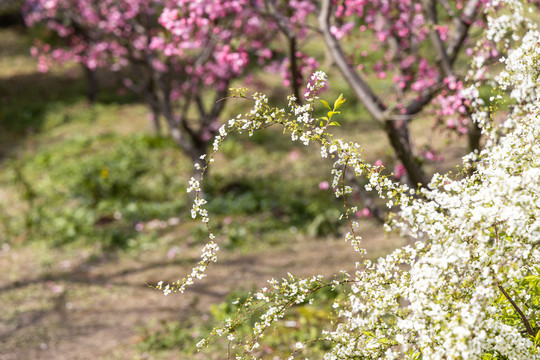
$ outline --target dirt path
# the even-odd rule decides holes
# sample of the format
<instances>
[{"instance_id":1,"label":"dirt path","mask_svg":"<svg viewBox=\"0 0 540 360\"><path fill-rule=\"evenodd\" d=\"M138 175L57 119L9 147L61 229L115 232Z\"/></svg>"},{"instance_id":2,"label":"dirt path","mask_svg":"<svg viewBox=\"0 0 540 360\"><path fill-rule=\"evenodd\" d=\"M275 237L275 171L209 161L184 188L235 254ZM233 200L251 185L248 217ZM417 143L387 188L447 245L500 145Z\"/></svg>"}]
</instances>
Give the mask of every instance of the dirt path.
<instances>
[{"instance_id":1,"label":"dirt path","mask_svg":"<svg viewBox=\"0 0 540 360\"><path fill-rule=\"evenodd\" d=\"M59 261L60 266L41 266L36 263L36 251L25 248L3 252L0 259L0 301L5 310L0 315L0 360L41 359L127 359L152 358L149 354L142 355L135 347L141 339L139 328L164 319L179 320L195 314L204 314L212 303L219 303L231 289L250 289L254 286L262 286L270 277L280 277L290 272L296 275L335 274L339 269L352 270L357 257L342 239L300 239L286 249L270 250L247 255L223 253L219 262L212 267L207 278L182 296L174 295L165 296L145 285L164 279L174 280L188 271L197 258L194 250L170 261L160 250L135 257L104 258L92 261L78 255ZM362 232L365 238L364 245L372 255L380 255L397 244L396 239L386 239L375 226L366 225Z\"/></svg>"}]
</instances>

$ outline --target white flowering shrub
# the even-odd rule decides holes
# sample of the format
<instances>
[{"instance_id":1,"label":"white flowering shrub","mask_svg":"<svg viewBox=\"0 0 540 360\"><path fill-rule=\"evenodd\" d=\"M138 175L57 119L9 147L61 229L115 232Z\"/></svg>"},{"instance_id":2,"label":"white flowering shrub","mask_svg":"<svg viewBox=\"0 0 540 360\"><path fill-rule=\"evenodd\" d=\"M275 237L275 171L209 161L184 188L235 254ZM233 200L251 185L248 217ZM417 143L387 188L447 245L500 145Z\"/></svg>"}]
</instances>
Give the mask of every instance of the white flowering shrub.
<instances>
[{"instance_id":1,"label":"white flowering shrub","mask_svg":"<svg viewBox=\"0 0 540 360\"><path fill-rule=\"evenodd\" d=\"M350 229L345 239L360 256L364 253L353 214L357 211L349 196L353 189L346 182L346 172L368 178L367 190L376 192L391 207L400 207L399 213L388 225L414 240L414 244L400 248L374 262L367 260L357 263L357 272L328 281L319 276L303 279L290 275L287 279L269 281L269 286L252 295L243 305L237 316L227 320L212 333L216 336L225 336L229 342L227 358L254 359L261 357L259 348L266 331L294 305L313 301L312 294L321 288L347 286L347 301L334 303L335 315L331 331L322 332L314 341L294 344L290 358L301 357L304 349L319 341L326 341L330 346L323 359L540 359L540 200L540 36L533 22L526 19L522 2L501 1L488 8L487 39L499 42L507 55L503 60L504 70L494 78L498 93L508 92L512 106L503 122L495 122L478 95L479 74L471 73L471 84L465 93L471 98L473 117L481 126L488 140L484 151L465 156L463 178L455 178L449 175L435 175L427 188L418 190L394 182L380 172L380 168L364 162L358 144L335 139L327 131L345 100L340 96L333 105L318 100L317 92L324 86L325 74L315 73L305 95L307 103L300 107L291 97L287 109L271 107L263 94L252 95L254 105L251 111L224 124L214 142L214 153L205 161L208 167L224 139L233 131L252 133L270 126L282 126L286 134L305 145L319 144L321 156L333 159L332 184L336 196L344 199L344 218ZM199 181L192 178L190 191L196 191L192 215L200 218L208 226L210 241L204 248L202 258L189 276L170 285L157 284L166 293L181 292L196 279L204 277L210 263L217 261L218 246L215 242ZM238 338L235 329L248 315L255 313L259 316L250 337ZM328 115L321 119L313 118L314 106L328 107ZM475 65L483 64L479 51L472 61ZM247 97L245 90L236 90L235 97ZM490 73L478 65L484 79ZM210 339L203 339L198 346L202 349ZM510 17L502 5L512 10Z\"/></svg>"}]
</instances>

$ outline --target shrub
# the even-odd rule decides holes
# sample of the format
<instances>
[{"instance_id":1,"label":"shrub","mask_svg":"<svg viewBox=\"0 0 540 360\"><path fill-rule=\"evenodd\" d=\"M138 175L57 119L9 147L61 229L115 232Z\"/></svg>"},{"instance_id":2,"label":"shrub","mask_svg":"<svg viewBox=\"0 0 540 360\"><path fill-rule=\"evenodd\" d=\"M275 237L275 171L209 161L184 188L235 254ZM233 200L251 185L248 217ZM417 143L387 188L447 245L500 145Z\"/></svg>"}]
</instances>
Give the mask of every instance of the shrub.
<instances>
[{"instance_id":1,"label":"shrub","mask_svg":"<svg viewBox=\"0 0 540 360\"><path fill-rule=\"evenodd\" d=\"M322 289L350 285L346 301L333 304L337 310L332 322L332 330L323 331L311 340L298 342L292 348L290 359L321 339L331 344L323 359L540 359L540 327L536 321L539 308L540 218L540 77L538 40L540 36L535 24L525 17L523 5L520 1L502 1L490 7L485 38L498 44L509 54L503 61L505 68L496 78L499 94L508 89L515 104L502 123L497 123L485 107L495 105L502 96L495 95L488 106L483 102L475 85L475 78L489 76L480 45L471 61L479 72L470 74L471 85L462 92L472 103L472 116L488 139L485 149L465 157L462 178L449 175L435 175L427 188L416 190L390 180L378 167L363 162L359 145L334 138L327 132L344 101L340 96L332 105L322 102L329 111L326 118L314 119L313 114L318 92L324 85L324 73L315 73L307 90L305 106L298 106L292 97L287 108L271 107L265 95L253 94L254 108L221 127L214 143L214 154L230 132L254 132L270 126L282 126L292 140L320 146L322 156L334 160L332 185L336 195L344 200L345 209L341 217L348 222L350 230L346 237L353 250L364 253L353 216L357 209L351 203L352 188L346 182L348 172L367 178L366 190L375 192L391 207L398 206L400 211L387 225L411 238L413 242L374 262L357 263L357 272L326 281L321 277L272 279L267 286L246 299L241 305L240 313L227 319L213 331L213 335L226 337L229 343L227 358L254 359L263 357L262 346L268 329L283 319L293 306L311 302L314 294ZM201 260L184 279L165 285L161 282L156 286L166 294L183 291L196 280L204 277L209 265L217 260L218 248L198 180L192 178L188 191L196 191L191 216L200 218L208 229L210 240L203 249ZM258 315L249 336L238 333L238 326L252 314ZM237 90L235 96L247 98L245 90ZM210 339L202 339L198 348L204 348ZM214 160L211 156L206 162L206 167Z\"/></svg>"}]
</instances>

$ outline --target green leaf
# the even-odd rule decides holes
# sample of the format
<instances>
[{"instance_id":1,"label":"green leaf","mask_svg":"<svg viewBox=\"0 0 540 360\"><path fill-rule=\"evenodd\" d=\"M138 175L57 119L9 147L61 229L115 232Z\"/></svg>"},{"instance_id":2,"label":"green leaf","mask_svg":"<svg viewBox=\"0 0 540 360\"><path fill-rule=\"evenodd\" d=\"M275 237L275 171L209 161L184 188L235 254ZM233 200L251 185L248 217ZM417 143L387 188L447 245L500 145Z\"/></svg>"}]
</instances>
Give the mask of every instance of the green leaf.
<instances>
[{"instance_id":1,"label":"green leaf","mask_svg":"<svg viewBox=\"0 0 540 360\"><path fill-rule=\"evenodd\" d=\"M323 100L319 100L323 103L324 106L330 110L332 110L327 101Z\"/></svg>"},{"instance_id":2,"label":"green leaf","mask_svg":"<svg viewBox=\"0 0 540 360\"><path fill-rule=\"evenodd\" d=\"M327 114L330 119L331 119L334 114L340 114L340 112L338 111L329 111L331 112L327 112L329 113Z\"/></svg>"},{"instance_id":3,"label":"green leaf","mask_svg":"<svg viewBox=\"0 0 540 360\"><path fill-rule=\"evenodd\" d=\"M341 125L337 122L333 121L335 122L332 122L328 125L331 126L336 126L340 127Z\"/></svg>"},{"instance_id":4,"label":"green leaf","mask_svg":"<svg viewBox=\"0 0 540 360\"><path fill-rule=\"evenodd\" d=\"M320 125L320 127L323 127L324 125L324 121L321 120Z\"/></svg>"},{"instance_id":5,"label":"green leaf","mask_svg":"<svg viewBox=\"0 0 540 360\"><path fill-rule=\"evenodd\" d=\"M333 110L336 111L346 100L343 96L343 94L339 94L341 95L336 99L334 103L334 107Z\"/></svg>"}]
</instances>

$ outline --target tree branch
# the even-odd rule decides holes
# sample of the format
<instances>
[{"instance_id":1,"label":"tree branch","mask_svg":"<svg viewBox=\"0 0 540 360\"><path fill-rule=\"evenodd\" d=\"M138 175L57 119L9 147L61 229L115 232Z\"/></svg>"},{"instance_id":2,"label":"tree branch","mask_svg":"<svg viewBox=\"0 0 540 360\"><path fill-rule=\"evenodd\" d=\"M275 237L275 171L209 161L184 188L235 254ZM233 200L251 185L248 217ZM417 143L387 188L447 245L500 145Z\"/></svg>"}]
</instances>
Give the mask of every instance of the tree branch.
<instances>
[{"instance_id":1,"label":"tree branch","mask_svg":"<svg viewBox=\"0 0 540 360\"><path fill-rule=\"evenodd\" d=\"M373 118L380 122L385 121L385 116L384 112L386 107L373 91L361 75L356 72L349 63L339 42L330 31L330 20L332 9L332 0L322 0L319 18L319 25L324 37L326 45L333 57L336 64L339 68L359 100L361 100L366 108Z\"/></svg>"},{"instance_id":2,"label":"tree branch","mask_svg":"<svg viewBox=\"0 0 540 360\"><path fill-rule=\"evenodd\" d=\"M438 23L436 1L434 0L424 0L424 5L428 20L430 21L432 28L430 34L431 43L435 49L438 57L437 62L442 72L448 77L453 76L454 74L451 61L440 36L440 34L436 27Z\"/></svg>"},{"instance_id":3,"label":"tree branch","mask_svg":"<svg viewBox=\"0 0 540 360\"><path fill-rule=\"evenodd\" d=\"M456 17L455 30L454 35L450 41L447 51L449 55L451 64L454 63L461 48L468 34L470 27L474 20L476 16L479 0L469 0L464 9L460 17Z\"/></svg>"},{"instance_id":4,"label":"tree branch","mask_svg":"<svg viewBox=\"0 0 540 360\"><path fill-rule=\"evenodd\" d=\"M200 93L196 93L194 96L196 105L200 115L203 119L208 117L207 114L206 110L205 110L203 102L201 98L201 94Z\"/></svg>"},{"instance_id":5,"label":"tree branch","mask_svg":"<svg viewBox=\"0 0 540 360\"><path fill-rule=\"evenodd\" d=\"M275 22L288 41L288 53L291 81L291 87L296 99L297 104L301 105L302 104L299 79L301 75L300 75L298 67L298 60L296 54L298 46L297 45L297 37L293 28L293 24L286 18L279 13L275 6L274 2L266 0L264 3L268 14Z\"/></svg>"},{"instance_id":6,"label":"tree branch","mask_svg":"<svg viewBox=\"0 0 540 360\"><path fill-rule=\"evenodd\" d=\"M216 92L213 105L211 110L210 113L210 117L214 119L218 117L221 113L225 105L225 101L224 101L227 97L228 93L229 83L228 81L227 84L224 86L222 90Z\"/></svg>"},{"instance_id":7,"label":"tree branch","mask_svg":"<svg viewBox=\"0 0 540 360\"><path fill-rule=\"evenodd\" d=\"M527 330L528 334L534 337L535 335L534 331L528 321L528 320L523 312L504 289L501 285L498 285L498 287L504 295L508 301L509 301L521 318Z\"/></svg>"},{"instance_id":8,"label":"tree branch","mask_svg":"<svg viewBox=\"0 0 540 360\"><path fill-rule=\"evenodd\" d=\"M445 53L447 54L450 68L452 68L467 36L471 25L476 15L479 0L470 0L467 4L456 24L456 30ZM427 105L439 90L444 77L441 74L437 79L438 86L433 86L425 90L420 97L410 102L406 107L406 114L411 115L415 114L421 111L425 105ZM435 4L433 0L429 1Z\"/></svg>"}]
</instances>

